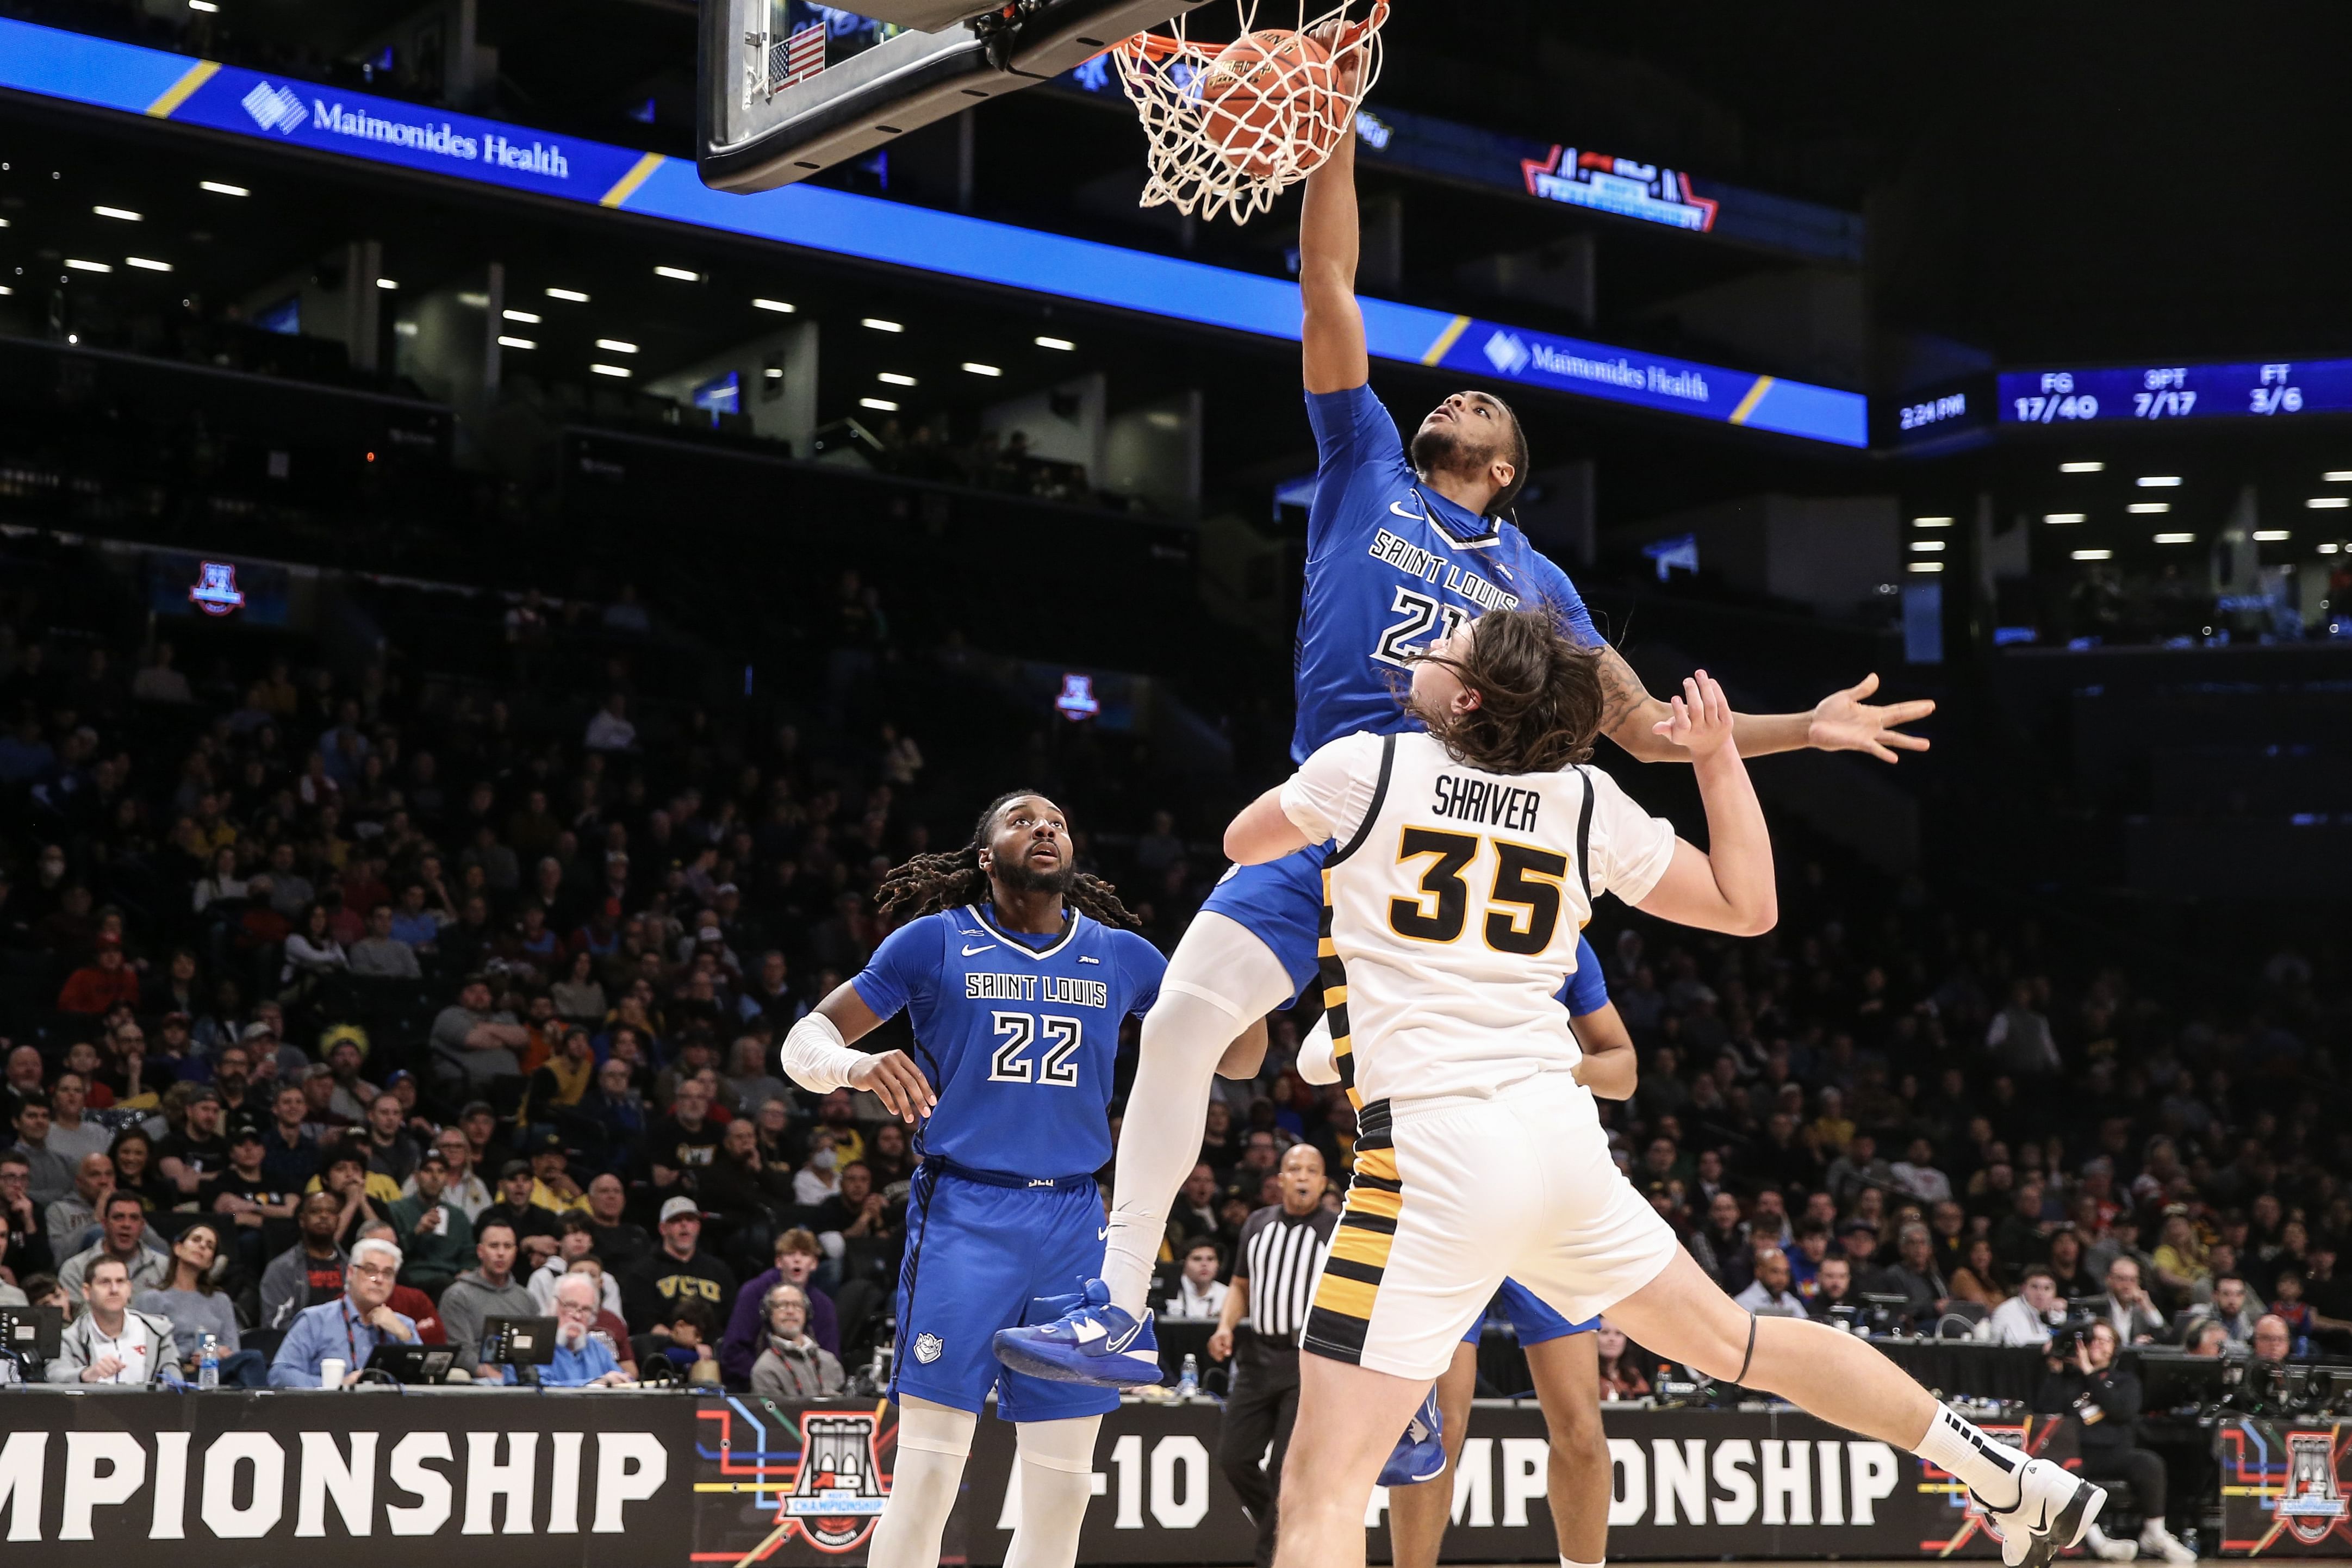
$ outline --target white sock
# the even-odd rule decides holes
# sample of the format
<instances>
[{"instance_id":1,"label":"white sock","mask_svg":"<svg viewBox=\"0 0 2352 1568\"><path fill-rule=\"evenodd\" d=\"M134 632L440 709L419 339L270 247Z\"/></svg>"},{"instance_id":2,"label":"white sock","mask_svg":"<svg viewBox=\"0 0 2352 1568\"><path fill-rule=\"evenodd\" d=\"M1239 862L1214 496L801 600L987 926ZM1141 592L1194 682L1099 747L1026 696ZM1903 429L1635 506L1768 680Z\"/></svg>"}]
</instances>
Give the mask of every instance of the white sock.
<instances>
[{"instance_id":1,"label":"white sock","mask_svg":"<svg viewBox=\"0 0 2352 1568\"><path fill-rule=\"evenodd\" d=\"M1586 1563L1577 1562L1561 1554L1559 1558L1560 1568L1604 1568L1604 1564L1598 1563Z\"/></svg>"},{"instance_id":2,"label":"white sock","mask_svg":"<svg viewBox=\"0 0 2352 1568\"><path fill-rule=\"evenodd\" d=\"M1939 1407L1926 1435L1915 1450L1921 1458L1956 1476L1990 1507L2000 1511L2015 1506L2021 1496L2020 1476L2028 1456L1996 1441L1973 1424L1946 1407Z\"/></svg>"},{"instance_id":3,"label":"white sock","mask_svg":"<svg viewBox=\"0 0 2352 1568\"><path fill-rule=\"evenodd\" d=\"M1004 1560L1004 1568L1074 1568L1085 1514L1092 1495L1093 1453L1100 1416L1016 1425L1020 1495L1018 1524Z\"/></svg>"},{"instance_id":4,"label":"white sock","mask_svg":"<svg viewBox=\"0 0 2352 1568\"><path fill-rule=\"evenodd\" d=\"M868 1545L868 1568L939 1568L944 1529L959 1493L976 1420L973 1415L910 1397L901 1403L899 1438L890 1496Z\"/></svg>"},{"instance_id":5,"label":"white sock","mask_svg":"<svg viewBox=\"0 0 2352 1568\"><path fill-rule=\"evenodd\" d=\"M1172 954L1159 996L1144 1020L1136 1077L1129 1090L1118 1148L1113 1196L1102 1275L1115 1305L1134 1315L1143 1312L1171 1205L1198 1161L1216 1065L1235 1035L1288 998L1291 982L1265 943L1230 919L1207 910L1195 918Z\"/></svg>"}]
</instances>

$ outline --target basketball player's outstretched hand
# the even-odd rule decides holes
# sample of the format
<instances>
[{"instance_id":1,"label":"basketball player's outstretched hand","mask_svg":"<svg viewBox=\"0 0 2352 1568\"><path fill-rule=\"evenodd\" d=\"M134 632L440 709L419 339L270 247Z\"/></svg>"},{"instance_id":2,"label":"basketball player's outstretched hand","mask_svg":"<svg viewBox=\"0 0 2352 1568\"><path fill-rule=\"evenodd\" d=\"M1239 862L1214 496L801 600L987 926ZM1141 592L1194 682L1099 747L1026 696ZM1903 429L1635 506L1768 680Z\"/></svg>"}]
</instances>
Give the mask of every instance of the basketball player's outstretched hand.
<instances>
[{"instance_id":1,"label":"basketball player's outstretched hand","mask_svg":"<svg viewBox=\"0 0 2352 1568\"><path fill-rule=\"evenodd\" d=\"M936 1096L929 1081L903 1051L892 1050L867 1056L850 1075L853 1087L873 1093L891 1113L912 1124L920 1117L928 1117L936 1104Z\"/></svg>"},{"instance_id":2,"label":"basketball player's outstretched hand","mask_svg":"<svg viewBox=\"0 0 2352 1568\"><path fill-rule=\"evenodd\" d=\"M1733 743L1733 713L1719 684L1702 669L1683 681L1683 692L1670 700L1672 717L1654 724L1654 731L1690 752L1694 761L1717 752Z\"/></svg>"},{"instance_id":3,"label":"basketball player's outstretched hand","mask_svg":"<svg viewBox=\"0 0 2352 1568\"><path fill-rule=\"evenodd\" d=\"M1880 681L1874 672L1853 687L1831 693L1817 704L1811 716L1807 743L1821 750L1865 750L1883 762L1896 762L1896 750L1927 751L1930 743L1927 738L1903 732L1898 727L1927 717L1935 711L1935 703L1928 700L1874 705L1864 700L1875 692Z\"/></svg>"}]
</instances>

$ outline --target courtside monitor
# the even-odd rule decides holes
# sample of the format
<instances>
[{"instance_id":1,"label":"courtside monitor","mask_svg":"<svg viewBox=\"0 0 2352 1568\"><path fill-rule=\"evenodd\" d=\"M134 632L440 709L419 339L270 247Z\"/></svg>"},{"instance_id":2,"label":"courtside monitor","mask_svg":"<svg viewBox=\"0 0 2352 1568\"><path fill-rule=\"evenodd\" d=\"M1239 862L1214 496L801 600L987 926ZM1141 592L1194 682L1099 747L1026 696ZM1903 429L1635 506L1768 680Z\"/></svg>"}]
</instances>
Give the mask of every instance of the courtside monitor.
<instances>
[{"instance_id":1,"label":"courtside monitor","mask_svg":"<svg viewBox=\"0 0 2352 1568\"><path fill-rule=\"evenodd\" d=\"M1202 0L1019 0L984 6L969 0L862 0L858 14L793 0L708 0L700 51L698 167L705 184L730 192L754 192L792 183L877 148L904 132L1061 74L1152 24L1192 8Z\"/></svg>"}]
</instances>

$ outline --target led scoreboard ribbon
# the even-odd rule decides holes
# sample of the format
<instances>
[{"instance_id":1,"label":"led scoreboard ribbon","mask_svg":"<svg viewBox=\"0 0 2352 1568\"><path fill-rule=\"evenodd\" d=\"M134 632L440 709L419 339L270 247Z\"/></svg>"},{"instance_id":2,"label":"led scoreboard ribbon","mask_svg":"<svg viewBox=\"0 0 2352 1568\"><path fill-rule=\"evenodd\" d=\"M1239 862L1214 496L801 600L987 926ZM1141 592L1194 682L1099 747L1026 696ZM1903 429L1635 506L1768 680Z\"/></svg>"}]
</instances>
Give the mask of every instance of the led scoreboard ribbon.
<instances>
[{"instance_id":1,"label":"led scoreboard ribbon","mask_svg":"<svg viewBox=\"0 0 2352 1568\"><path fill-rule=\"evenodd\" d=\"M2005 372L1999 374L1999 419L2002 425L2074 425L2087 422L2153 421L2212 417L2274 417L2308 413L2352 413L2352 359L2117 368Z\"/></svg>"},{"instance_id":2,"label":"led scoreboard ribbon","mask_svg":"<svg viewBox=\"0 0 2352 1568\"><path fill-rule=\"evenodd\" d=\"M0 18L0 89L67 100L274 143L919 270L1278 339L1298 340L1302 317L1294 282L803 184L751 195L727 195L701 185L693 161L635 151ZM1868 445L1864 395L1548 334L1370 297L1360 301L1373 356L1852 447Z\"/></svg>"}]
</instances>

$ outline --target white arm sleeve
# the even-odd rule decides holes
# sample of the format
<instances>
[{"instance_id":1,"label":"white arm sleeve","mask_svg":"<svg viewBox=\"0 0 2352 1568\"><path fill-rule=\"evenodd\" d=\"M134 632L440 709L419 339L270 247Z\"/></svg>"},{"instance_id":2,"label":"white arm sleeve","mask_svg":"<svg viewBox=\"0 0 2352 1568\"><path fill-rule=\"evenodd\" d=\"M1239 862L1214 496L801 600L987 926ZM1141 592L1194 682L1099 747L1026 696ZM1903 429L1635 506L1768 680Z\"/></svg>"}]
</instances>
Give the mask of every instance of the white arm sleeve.
<instances>
[{"instance_id":1,"label":"white arm sleeve","mask_svg":"<svg viewBox=\"0 0 2352 1568\"><path fill-rule=\"evenodd\" d=\"M847 1045L838 1027L820 1012L812 1011L796 1022L787 1035L781 1050L782 1072L796 1084L814 1092L823 1093L851 1085L851 1074L866 1056Z\"/></svg>"},{"instance_id":2,"label":"white arm sleeve","mask_svg":"<svg viewBox=\"0 0 2352 1568\"><path fill-rule=\"evenodd\" d=\"M1339 1080L1328 1012L1321 1016L1300 1044L1294 1068L1306 1082L1315 1085L1337 1084Z\"/></svg>"},{"instance_id":3,"label":"white arm sleeve","mask_svg":"<svg viewBox=\"0 0 2352 1568\"><path fill-rule=\"evenodd\" d=\"M1610 774L1597 766L1584 769L1595 795L1590 845L1591 892L1596 899L1605 890L1635 906L1654 889L1673 859L1676 837L1671 823L1645 813Z\"/></svg>"},{"instance_id":4,"label":"white arm sleeve","mask_svg":"<svg viewBox=\"0 0 2352 1568\"><path fill-rule=\"evenodd\" d=\"M1315 844L1333 840L1343 844L1353 837L1369 809L1378 780L1383 737L1358 731L1320 747L1281 788L1279 802L1286 817Z\"/></svg>"}]
</instances>

